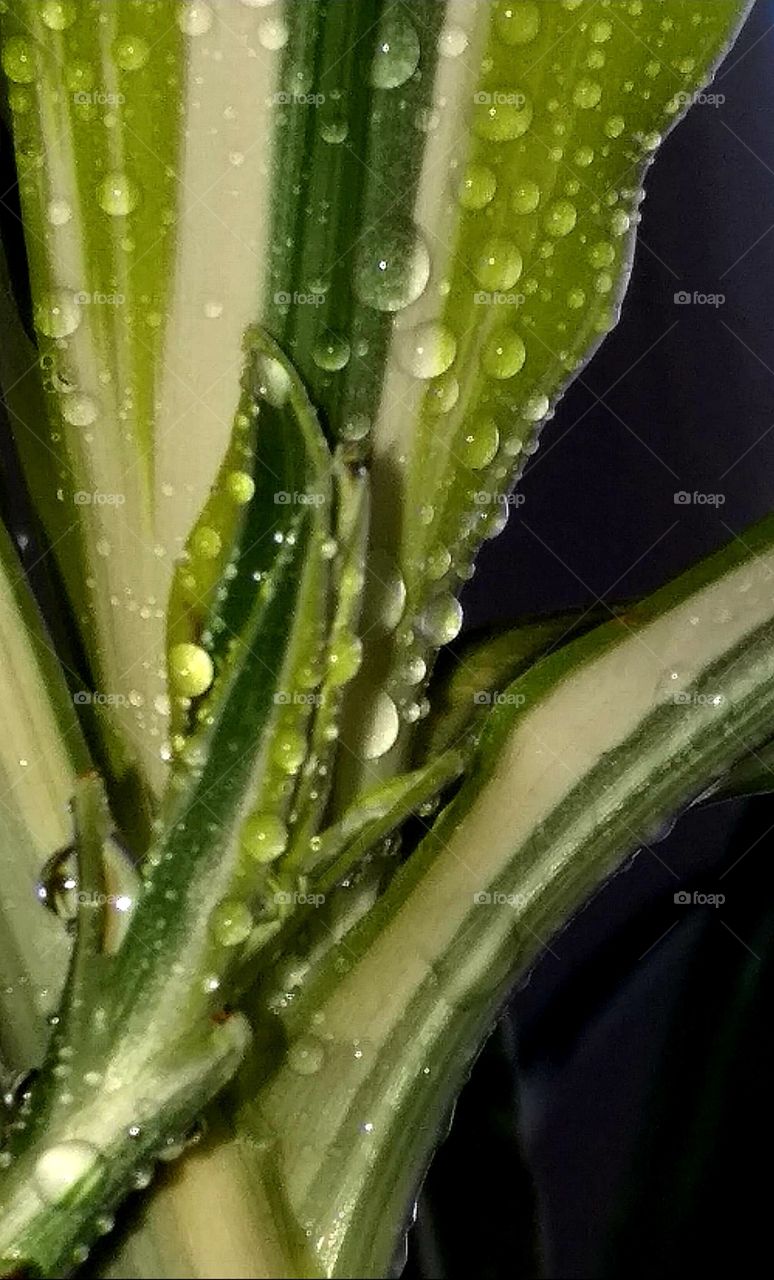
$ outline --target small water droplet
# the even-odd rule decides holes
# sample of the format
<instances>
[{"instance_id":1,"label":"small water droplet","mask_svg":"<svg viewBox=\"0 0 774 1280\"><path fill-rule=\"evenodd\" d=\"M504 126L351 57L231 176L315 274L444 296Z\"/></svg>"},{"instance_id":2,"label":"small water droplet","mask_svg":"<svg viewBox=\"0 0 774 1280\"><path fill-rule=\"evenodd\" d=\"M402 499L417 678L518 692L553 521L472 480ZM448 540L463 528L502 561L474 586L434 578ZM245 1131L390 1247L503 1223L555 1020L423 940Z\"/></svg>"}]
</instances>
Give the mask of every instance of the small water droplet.
<instances>
[{"instance_id":1,"label":"small water droplet","mask_svg":"<svg viewBox=\"0 0 774 1280\"><path fill-rule=\"evenodd\" d=\"M379 26L374 54L371 64L369 77L371 85L380 89L393 89L405 83L418 67L420 56L420 42L415 28L406 15L394 6L386 14Z\"/></svg>"},{"instance_id":2,"label":"small water droplet","mask_svg":"<svg viewBox=\"0 0 774 1280\"><path fill-rule=\"evenodd\" d=\"M238 946L245 942L253 929L253 917L246 904L237 900L226 899L219 903L210 914L209 926L214 938L224 947Z\"/></svg>"},{"instance_id":3,"label":"small water droplet","mask_svg":"<svg viewBox=\"0 0 774 1280\"><path fill-rule=\"evenodd\" d=\"M185 0L178 14L178 20L180 28L184 34L191 36L197 36L205 34L211 30L213 23L213 13L208 4L190 0Z\"/></svg>"},{"instance_id":4,"label":"small water droplet","mask_svg":"<svg viewBox=\"0 0 774 1280\"><path fill-rule=\"evenodd\" d=\"M481 96L483 100L477 101L474 108L473 127L478 136L488 141L500 142L511 141L521 137L529 129L533 115L532 105L525 95L507 87Z\"/></svg>"},{"instance_id":5,"label":"small water droplet","mask_svg":"<svg viewBox=\"0 0 774 1280\"><path fill-rule=\"evenodd\" d=\"M600 84L593 80L582 77L576 85L573 94L573 102L581 109L591 109L598 105L602 96L602 89Z\"/></svg>"},{"instance_id":6,"label":"small water droplet","mask_svg":"<svg viewBox=\"0 0 774 1280\"><path fill-rule=\"evenodd\" d=\"M56 1144L45 1151L36 1162L33 1175L36 1188L43 1199L48 1203L55 1204L66 1198L81 1180L93 1172L100 1158L99 1151L89 1143L78 1140L70 1140Z\"/></svg>"},{"instance_id":7,"label":"small water droplet","mask_svg":"<svg viewBox=\"0 0 774 1280\"><path fill-rule=\"evenodd\" d=\"M507 290L517 283L522 273L522 256L516 245L511 241L502 237L493 237L485 242L474 267L477 279L485 290Z\"/></svg>"},{"instance_id":8,"label":"small water droplet","mask_svg":"<svg viewBox=\"0 0 774 1280\"><path fill-rule=\"evenodd\" d=\"M500 39L509 46L527 44L536 38L540 27L540 12L536 3L531 0L506 0L496 6L494 18L495 29Z\"/></svg>"},{"instance_id":9,"label":"small water droplet","mask_svg":"<svg viewBox=\"0 0 774 1280\"><path fill-rule=\"evenodd\" d=\"M496 192L497 182L494 172L488 167L482 164L470 163L459 185L457 194L459 202L464 208L473 211L479 211L491 202Z\"/></svg>"},{"instance_id":10,"label":"small water droplet","mask_svg":"<svg viewBox=\"0 0 774 1280\"><path fill-rule=\"evenodd\" d=\"M81 311L74 294L71 290L59 288L45 293L35 306L35 323L40 332L53 339L68 337L76 331L81 321Z\"/></svg>"},{"instance_id":11,"label":"small water droplet","mask_svg":"<svg viewBox=\"0 0 774 1280\"><path fill-rule=\"evenodd\" d=\"M145 39L139 36L127 34L118 38L113 44L113 56L118 67L125 71L136 71L141 69L147 64L150 54L150 47Z\"/></svg>"},{"instance_id":12,"label":"small water droplet","mask_svg":"<svg viewBox=\"0 0 774 1280\"><path fill-rule=\"evenodd\" d=\"M474 470L478 470L488 465L496 455L499 444L499 431L495 421L490 415L476 419L463 438L461 449L462 458L467 466Z\"/></svg>"},{"instance_id":13,"label":"small water droplet","mask_svg":"<svg viewBox=\"0 0 774 1280\"><path fill-rule=\"evenodd\" d=\"M96 421L98 414L98 407L96 402L90 397L84 394L75 394L62 397L61 410L64 420L71 425L78 427L86 427L91 425Z\"/></svg>"},{"instance_id":14,"label":"small water droplet","mask_svg":"<svg viewBox=\"0 0 774 1280\"><path fill-rule=\"evenodd\" d=\"M287 847L289 835L285 823L274 814L258 812L248 817L241 831L241 847L247 856L261 863L270 863L280 856Z\"/></svg>"},{"instance_id":15,"label":"small water droplet","mask_svg":"<svg viewBox=\"0 0 774 1280\"><path fill-rule=\"evenodd\" d=\"M483 346L481 359L484 370L491 377L498 380L506 380L512 377L522 369L526 359L526 350L523 340L514 330L505 328L496 332L489 337Z\"/></svg>"},{"instance_id":16,"label":"small water droplet","mask_svg":"<svg viewBox=\"0 0 774 1280\"><path fill-rule=\"evenodd\" d=\"M199 697L211 686L214 676L214 670L211 657L204 649L194 643L181 643L173 646L169 656L169 675L171 684L177 693L186 697Z\"/></svg>"},{"instance_id":17,"label":"small water droplet","mask_svg":"<svg viewBox=\"0 0 774 1280\"><path fill-rule=\"evenodd\" d=\"M136 208L140 197L140 191L138 185L128 174L121 172L115 172L105 177L98 187L97 199L101 208L110 216L127 216Z\"/></svg>"},{"instance_id":18,"label":"small water droplet","mask_svg":"<svg viewBox=\"0 0 774 1280\"><path fill-rule=\"evenodd\" d=\"M418 298L426 287L430 274L430 259L426 245L416 229L410 224L396 224L388 228L375 228L365 234L358 247L353 278L354 289L361 301L379 311L393 312L401 310Z\"/></svg>"},{"instance_id":19,"label":"small water droplet","mask_svg":"<svg viewBox=\"0 0 774 1280\"><path fill-rule=\"evenodd\" d=\"M292 1071L302 1075L312 1075L318 1073L325 1061L325 1048L321 1040L316 1036L306 1035L298 1038L289 1045L287 1052L288 1065Z\"/></svg>"},{"instance_id":20,"label":"small water droplet","mask_svg":"<svg viewBox=\"0 0 774 1280\"><path fill-rule=\"evenodd\" d=\"M391 697L382 691L378 693L372 703L365 721L361 728L360 752L365 759L377 759L389 751L396 741L400 727L400 722L397 709Z\"/></svg>"},{"instance_id":21,"label":"small water droplet","mask_svg":"<svg viewBox=\"0 0 774 1280\"><path fill-rule=\"evenodd\" d=\"M333 372L339 371L346 366L350 358L350 344L344 337L333 334L326 334L314 347L312 354L314 360L318 367L326 371Z\"/></svg>"},{"instance_id":22,"label":"small water droplet","mask_svg":"<svg viewBox=\"0 0 774 1280\"><path fill-rule=\"evenodd\" d=\"M522 215L526 215L535 211L539 204L541 196L540 188L534 180L528 179L522 179L514 188L511 203L515 212Z\"/></svg>"},{"instance_id":23,"label":"small water droplet","mask_svg":"<svg viewBox=\"0 0 774 1280\"><path fill-rule=\"evenodd\" d=\"M544 224L547 233L554 238L563 238L572 232L576 224L577 218L576 206L567 200L559 200L550 206L545 215Z\"/></svg>"},{"instance_id":24,"label":"small water droplet","mask_svg":"<svg viewBox=\"0 0 774 1280\"><path fill-rule=\"evenodd\" d=\"M241 471L233 471L226 477L226 490L233 501L239 505L245 505L251 501L255 492L255 482L247 472Z\"/></svg>"},{"instance_id":25,"label":"small water droplet","mask_svg":"<svg viewBox=\"0 0 774 1280\"><path fill-rule=\"evenodd\" d=\"M421 630L432 645L448 644L458 636L462 623L462 608L458 600L449 594L444 593L437 596L427 605L420 619Z\"/></svg>"},{"instance_id":26,"label":"small water droplet","mask_svg":"<svg viewBox=\"0 0 774 1280\"><path fill-rule=\"evenodd\" d=\"M421 379L430 379L440 376L450 367L455 358L457 345L454 335L448 327L438 322L427 322L411 330L405 330L399 333L396 339L396 352L398 360L404 369L415 377Z\"/></svg>"},{"instance_id":27,"label":"small water droplet","mask_svg":"<svg viewBox=\"0 0 774 1280\"><path fill-rule=\"evenodd\" d=\"M47 208L47 219L52 226L62 226L67 224L72 218L72 208L68 201L64 199L53 199L49 201Z\"/></svg>"}]
</instances>

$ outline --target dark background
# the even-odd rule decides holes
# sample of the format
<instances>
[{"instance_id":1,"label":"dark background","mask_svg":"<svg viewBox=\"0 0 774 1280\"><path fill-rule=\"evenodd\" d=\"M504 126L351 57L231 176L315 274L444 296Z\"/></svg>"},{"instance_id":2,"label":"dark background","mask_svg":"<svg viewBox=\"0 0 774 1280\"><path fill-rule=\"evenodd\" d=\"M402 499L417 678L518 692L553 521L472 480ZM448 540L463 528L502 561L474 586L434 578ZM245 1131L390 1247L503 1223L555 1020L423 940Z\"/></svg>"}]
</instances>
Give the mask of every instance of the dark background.
<instances>
[{"instance_id":1,"label":"dark background","mask_svg":"<svg viewBox=\"0 0 774 1280\"><path fill-rule=\"evenodd\" d=\"M758 1266L768 1252L767 1148L771 1138L771 963L774 803L764 798L692 809L651 853L642 851L550 946L526 988L515 994L460 1100L450 1135L433 1162L410 1239L407 1278L536 1275L531 1226L535 1226L543 1274L552 1277L687 1275ZM669 139L648 178L639 246L621 323L564 399L522 481L525 504L514 510L504 535L486 546L464 598L467 628L512 623L525 614L636 597L651 590L774 508L774 336L771 323L774 264L774 2L761 0L711 90L726 97L723 106L697 105ZM726 893L726 904L715 909L674 904L680 888ZM726 295L722 307L674 304L680 290ZM724 505L674 504L679 490L725 495Z\"/></svg>"}]
</instances>

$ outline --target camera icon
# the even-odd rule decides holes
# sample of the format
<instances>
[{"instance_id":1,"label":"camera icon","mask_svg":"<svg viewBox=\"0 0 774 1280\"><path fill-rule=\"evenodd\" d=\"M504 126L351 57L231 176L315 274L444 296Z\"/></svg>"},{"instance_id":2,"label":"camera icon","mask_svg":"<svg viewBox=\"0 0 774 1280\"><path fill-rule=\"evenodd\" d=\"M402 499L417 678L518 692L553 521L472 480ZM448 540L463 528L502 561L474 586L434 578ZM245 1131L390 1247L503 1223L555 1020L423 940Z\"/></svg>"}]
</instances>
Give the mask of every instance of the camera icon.
<instances>
[{"instance_id":1,"label":"camera icon","mask_svg":"<svg viewBox=\"0 0 774 1280\"><path fill-rule=\"evenodd\" d=\"M273 702L277 705L289 705L292 701L292 695L287 691L282 690L274 694Z\"/></svg>"},{"instance_id":2,"label":"camera icon","mask_svg":"<svg viewBox=\"0 0 774 1280\"><path fill-rule=\"evenodd\" d=\"M292 495L288 492L284 491L280 491L274 494L274 501L276 505L289 505L291 501Z\"/></svg>"},{"instance_id":3,"label":"camera icon","mask_svg":"<svg viewBox=\"0 0 774 1280\"><path fill-rule=\"evenodd\" d=\"M73 701L75 705L89 705L92 700L92 696L90 692L82 690L76 692L73 696Z\"/></svg>"},{"instance_id":4,"label":"camera icon","mask_svg":"<svg viewBox=\"0 0 774 1280\"><path fill-rule=\"evenodd\" d=\"M76 505L89 505L91 502L91 493L84 491L78 491L74 493L73 500Z\"/></svg>"},{"instance_id":5,"label":"camera icon","mask_svg":"<svg viewBox=\"0 0 774 1280\"><path fill-rule=\"evenodd\" d=\"M674 705L689 705L692 701L692 695L687 691L676 691L673 695L673 701Z\"/></svg>"},{"instance_id":6,"label":"camera icon","mask_svg":"<svg viewBox=\"0 0 774 1280\"><path fill-rule=\"evenodd\" d=\"M492 101L492 96L490 93L478 91L474 95L474 103L478 105L489 105Z\"/></svg>"},{"instance_id":7,"label":"camera icon","mask_svg":"<svg viewBox=\"0 0 774 1280\"><path fill-rule=\"evenodd\" d=\"M477 491L474 495L474 502L480 506L489 505L491 498L490 492L484 491Z\"/></svg>"},{"instance_id":8,"label":"camera icon","mask_svg":"<svg viewBox=\"0 0 774 1280\"><path fill-rule=\"evenodd\" d=\"M290 305L292 301L291 294L286 291L279 291L274 294L274 300L275 304L281 306Z\"/></svg>"},{"instance_id":9,"label":"camera icon","mask_svg":"<svg viewBox=\"0 0 774 1280\"><path fill-rule=\"evenodd\" d=\"M473 295L473 300L475 305L490 305L492 301L492 294L487 291L475 291Z\"/></svg>"},{"instance_id":10,"label":"camera icon","mask_svg":"<svg viewBox=\"0 0 774 1280\"><path fill-rule=\"evenodd\" d=\"M691 502L691 494L685 491L678 491L673 496L674 505L689 505Z\"/></svg>"},{"instance_id":11,"label":"camera icon","mask_svg":"<svg viewBox=\"0 0 774 1280\"><path fill-rule=\"evenodd\" d=\"M90 305L92 300L91 294L86 291L75 292L74 299L77 305L82 306Z\"/></svg>"},{"instance_id":12,"label":"camera icon","mask_svg":"<svg viewBox=\"0 0 774 1280\"><path fill-rule=\"evenodd\" d=\"M677 905L690 905L692 901L692 896L690 892L683 890L684 891L679 891L674 894L674 903Z\"/></svg>"},{"instance_id":13,"label":"camera icon","mask_svg":"<svg viewBox=\"0 0 774 1280\"><path fill-rule=\"evenodd\" d=\"M91 94L83 91L78 91L73 93L73 101L75 105L91 105Z\"/></svg>"},{"instance_id":14,"label":"camera icon","mask_svg":"<svg viewBox=\"0 0 774 1280\"><path fill-rule=\"evenodd\" d=\"M488 892L482 891L473 894L473 902L477 905L490 905L492 901L492 895Z\"/></svg>"},{"instance_id":15,"label":"camera icon","mask_svg":"<svg viewBox=\"0 0 774 1280\"><path fill-rule=\"evenodd\" d=\"M674 294L674 303L677 305L689 305L692 301L692 295L686 291L679 291Z\"/></svg>"},{"instance_id":16,"label":"camera icon","mask_svg":"<svg viewBox=\"0 0 774 1280\"><path fill-rule=\"evenodd\" d=\"M274 903L278 906L289 906L293 905L293 895L287 891L279 891L274 894Z\"/></svg>"},{"instance_id":17,"label":"camera icon","mask_svg":"<svg viewBox=\"0 0 774 1280\"><path fill-rule=\"evenodd\" d=\"M491 695L488 691L480 690L474 693L473 698L474 705L488 705L491 701Z\"/></svg>"}]
</instances>

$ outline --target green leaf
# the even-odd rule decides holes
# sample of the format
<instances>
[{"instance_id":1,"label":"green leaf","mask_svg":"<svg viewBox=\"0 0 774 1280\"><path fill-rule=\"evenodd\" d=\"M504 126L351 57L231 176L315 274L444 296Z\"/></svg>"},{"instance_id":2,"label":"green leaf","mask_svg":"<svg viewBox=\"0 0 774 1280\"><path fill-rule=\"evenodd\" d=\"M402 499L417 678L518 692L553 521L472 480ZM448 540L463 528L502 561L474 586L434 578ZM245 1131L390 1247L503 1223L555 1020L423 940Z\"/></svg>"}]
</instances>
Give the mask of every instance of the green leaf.
<instances>
[{"instance_id":1,"label":"green leaf","mask_svg":"<svg viewBox=\"0 0 774 1280\"><path fill-rule=\"evenodd\" d=\"M287 1060L246 1110L269 1149L291 1215L310 1228L324 1274L383 1274L446 1113L480 1042L514 979L525 974L566 918L632 849L648 844L649 834L769 733L774 704L773 632L774 520L770 519L627 614L550 655L509 688L521 698L492 709L471 777L365 922L331 956L325 971L296 996L283 1015Z\"/></svg>"}]
</instances>

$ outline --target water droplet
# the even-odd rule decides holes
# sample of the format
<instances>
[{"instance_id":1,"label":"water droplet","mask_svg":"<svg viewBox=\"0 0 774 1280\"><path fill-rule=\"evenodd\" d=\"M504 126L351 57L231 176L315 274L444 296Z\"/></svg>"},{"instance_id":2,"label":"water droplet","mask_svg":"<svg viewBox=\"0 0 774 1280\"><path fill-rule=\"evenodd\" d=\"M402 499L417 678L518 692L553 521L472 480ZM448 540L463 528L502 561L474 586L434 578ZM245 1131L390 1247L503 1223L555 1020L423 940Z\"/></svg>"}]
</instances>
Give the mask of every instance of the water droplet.
<instances>
[{"instance_id":1,"label":"water droplet","mask_svg":"<svg viewBox=\"0 0 774 1280\"><path fill-rule=\"evenodd\" d=\"M522 412L525 419L530 422L538 422L545 418L549 411L550 403L547 396L538 393L532 396L526 403Z\"/></svg>"},{"instance_id":2,"label":"water droplet","mask_svg":"<svg viewBox=\"0 0 774 1280\"><path fill-rule=\"evenodd\" d=\"M2 67L9 79L18 84L30 84L35 80L37 73L37 67L30 48L26 40L21 37L12 37L4 42L2 52Z\"/></svg>"},{"instance_id":3,"label":"water droplet","mask_svg":"<svg viewBox=\"0 0 774 1280\"><path fill-rule=\"evenodd\" d=\"M202 526L196 529L191 539L191 553L195 556L206 560L213 559L218 556L222 548L222 540L217 531L207 526Z\"/></svg>"},{"instance_id":4,"label":"water droplet","mask_svg":"<svg viewBox=\"0 0 774 1280\"><path fill-rule=\"evenodd\" d=\"M438 51L442 57L453 58L459 57L468 47L469 40L465 31L461 28L453 26L448 26L441 31L438 42Z\"/></svg>"},{"instance_id":5,"label":"water droplet","mask_svg":"<svg viewBox=\"0 0 774 1280\"><path fill-rule=\"evenodd\" d=\"M81 321L81 311L73 292L67 289L55 289L45 294L35 306L35 324L38 330L46 336L55 339L67 337L76 331Z\"/></svg>"},{"instance_id":6,"label":"water droplet","mask_svg":"<svg viewBox=\"0 0 774 1280\"><path fill-rule=\"evenodd\" d=\"M521 370L525 362L526 354L524 343L520 336L512 329L502 329L490 336L484 345L481 358L482 366L487 374L494 379L503 380L511 378Z\"/></svg>"},{"instance_id":7,"label":"water droplet","mask_svg":"<svg viewBox=\"0 0 774 1280\"><path fill-rule=\"evenodd\" d=\"M392 8L379 25L375 50L370 69L370 82L375 88L392 89L404 84L415 71L420 59L420 42L415 28L406 15L396 8Z\"/></svg>"},{"instance_id":8,"label":"water droplet","mask_svg":"<svg viewBox=\"0 0 774 1280\"><path fill-rule=\"evenodd\" d=\"M478 470L488 465L496 455L499 444L499 432L495 420L491 417L483 417L476 420L464 437L461 450L463 459L466 465L474 470Z\"/></svg>"},{"instance_id":9,"label":"water droplet","mask_svg":"<svg viewBox=\"0 0 774 1280\"><path fill-rule=\"evenodd\" d=\"M53 854L45 863L41 871L36 893L39 901L62 920L69 923L75 919L77 912L77 891L78 885L75 849L68 847Z\"/></svg>"},{"instance_id":10,"label":"water droplet","mask_svg":"<svg viewBox=\"0 0 774 1280\"><path fill-rule=\"evenodd\" d=\"M45 0L40 9L41 20L45 26L52 30L63 31L73 24L77 15L76 6L73 0Z\"/></svg>"},{"instance_id":11,"label":"water droplet","mask_svg":"<svg viewBox=\"0 0 774 1280\"><path fill-rule=\"evenodd\" d=\"M49 223L54 226L62 226L67 224L72 218L72 208L67 200L61 199L52 199L48 204L46 213Z\"/></svg>"},{"instance_id":12,"label":"water droplet","mask_svg":"<svg viewBox=\"0 0 774 1280\"><path fill-rule=\"evenodd\" d=\"M284 406L290 393L290 377L287 370L280 361L269 355L261 354L255 361L255 370L257 381L257 394L263 398L274 407L280 408Z\"/></svg>"},{"instance_id":13,"label":"water droplet","mask_svg":"<svg viewBox=\"0 0 774 1280\"><path fill-rule=\"evenodd\" d=\"M56 1144L44 1152L35 1163L34 1176L35 1187L46 1202L56 1204L68 1196L81 1180L93 1172L100 1158L98 1150L89 1143L78 1140L70 1140Z\"/></svg>"},{"instance_id":14,"label":"water droplet","mask_svg":"<svg viewBox=\"0 0 774 1280\"><path fill-rule=\"evenodd\" d=\"M517 283L522 273L522 254L513 242L501 237L494 237L485 243L475 264L475 272L479 283L487 290L507 290Z\"/></svg>"},{"instance_id":15,"label":"water droplet","mask_svg":"<svg viewBox=\"0 0 774 1280\"><path fill-rule=\"evenodd\" d=\"M473 127L477 135L485 140L497 142L511 141L520 137L528 130L532 120L533 110L531 102L522 94L506 89L478 96L483 100L477 101L474 108Z\"/></svg>"},{"instance_id":16,"label":"water droplet","mask_svg":"<svg viewBox=\"0 0 774 1280\"><path fill-rule=\"evenodd\" d=\"M576 310L584 306L586 301L586 293L581 289L576 287L570 290L567 297L568 305L571 309Z\"/></svg>"},{"instance_id":17,"label":"water droplet","mask_svg":"<svg viewBox=\"0 0 774 1280\"><path fill-rule=\"evenodd\" d=\"M214 676L214 670L211 657L204 649L194 643L179 643L172 648L169 657L169 676L171 684L177 693L186 697L199 697L211 686Z\"/></svg>"},{"instance_id":18,"label":"water droplet","mask_svg":"<svg viewBox=\"0 0 774 1280\"><path fill-rule=\"evenodd\" d=\"M401 727L396 705L387 693L379 692L370 707L366 720L361 727L360 752L365 759L376 759L384 755L394 745Z\"/></svg>"},{"instance_id":19,"label":"water droplet","mask_svg":"<svg viewBox=\"0 0 774 1280\"><path fill-rule=\"evenodd\" d=\"M90 397L84 394L73 394L62 397L61 408L63 419L71 425L78 427L86 427L91 425L96 421L98 414L98 407L96 402Z\"/></svg>"},{"instance_id":20,"label":"water droplet","mask_svg":"<svg viewBox=\"0 0 774 1280\"><path fill-rule=\"evenodd\" d=\"M206 318L211 319L218 319L222 316L224 309L223 303L215 300L208 300L204 306L204 313Z\"/></svg>"},{"instance_id":21,"label":"water droplet","mask_svg":"<svg viewBox=\"0 0 774 1280\"><path fill-rule=\"evenodd\" d=\"M430 260L427 247L412 224L395 224L388 228L374 228L364 236L358 248L353 279L354 290L362 302L380 311L393 312L401 310L421 296L430 277Z\"/></svg>"},{"instance_id":22,"label":"water droplet","mask_svg":"<svg viewBox=\"0 0 774 1280\"><path fill-rule=\"evenodd\" d=\"M325 1047L318 1037L308 1035L300 1037L291 1043L287 1051L287 1059L289 1068L298 1074L305 1075L312 1075L318 1072L324 1064L325 1058Z\"/></svg>"},{"instance_id":23,"label":"water droplet","mask_svg":"<svg viewBox=\"0 0 774 1280\"><path fill-rule=\"evenodd\" d=\"M619 115L610 117L605 123L604 128L605 134L611 138L617 138L622 134L625 128L625 118Z\"/></svg>"},{"instance_id":24,"label":"water droplet","mask_svg":"<svg viewBox=\"0 0 774 1280\"><path fill-rule=\"evenodd\" d=\"M371 420L364 414L358 414L356 413L349 416L342 425L341 430L341 436L346 440L355 442L364 439L368 434L371 428Z\"/></svg>"},{"instance_id":25,"label":"water droplet","mask_svg":"<svg viewBox=\"0 0 774 1280\"><path fill-rule=\"evenodd\" d=\"M575 154L575 162L579 167L586 168L592 164L594 159L594 150L588 146L581 146Z\"/></svg>"},{"instance_id":26,"label":"water droplet","mask_svg":"<svg viewBox=\"0 0 774 1280\"><path fill-rule=\"evenodd\" d=\"M538 206L541 196L540 188L534 180L524 179L515 185L511 201L512 207L515 212L522 215L532 213Z\"/></svg>"},{"instance_id":27,"label":"water droplet","mask_svg":"<svg viewBox=\"0 0 774 1280\"><path fill-rule=\"evenodd\" d=\"M630 228L631 220L628 214L623 209L617 209L613 214L611 218L611 231L614 236L619 237L627 233Z\"/></svg>"},{"instance_id":28,"label":"water droplet","mask_svg":"<svg viewBox=\"0 0 774 1280\"><path fill-rule=\"evenodd\" d=\"M217 941L224 947L238 946L245 942L253 929L253 917L246 904L237 900L226 900L220 902L211 913L209 921L210 930Z\"/></svg>"},{"instance_id":29,"label":"water droplet","mask_svg":"<svg viewBox=\"0 0 774 1280\"><path fill-rule=\"evenodd\" d=\"M425 661L419 656L414 656L407 661L401 669L400 675L405 683L412 686L418 684L424 679L427 669Z\"/></svg>"},{"instance_id":30,"label":"water droplet","mask_svg":"<svg viewBox=\"0 0 774 1280\"><path fill-rule=\"evenodd\" d=\"M178 17L178 23L183 33L190 36L196 36L208 33L213 26L213 12L206 3L194 2L186 0L181 8Z\"/></svg>"},{"instance_id":31,"label":"water droplet","mask_svg":"<svg viewBox=\"0 0 774 1280\"><path fill-rule=\"evenodd\" d=\"M343 635L332 645L329 656L329 664L328 678L332 685L339 686L346 684L353 679L360 667L362 660L362 643L357 636Z\"/></svg>"},{"instance_id":32,"label":"water droplet","mask_svg":"<svg viewBox=\"0 0 774 1280\"><path fill-rule=\"evenodd\" d=\"M448 373L436 379L429 384L427 392L427 406L432 413L440 415L450 412L459 399L460 389L458 381L453 374Z\"/></svg>"},{"instance_id":33,"label":"water droplet","mask_svg":"<svg viewBox=\"0 0 774 1280\"><path fill-rule=\"evenodd\" d=\"M438 581L445 576L451 566L452 557L450 551L444 546L439 545L431 549L428 554L426 560L426 570L428 578L434 582Z\"/></svg>"},{"instance_id":34,"label":"water droplet","mask_svg":"<svg viewBox=\"0 0 774 1280\"><path fill-rule=\"evenodd\" d=\"M255 813L246 819L241 834L241 846L247 856L261 863L270 863L280 856L287 847L289 837L286 825L277 816L270 813Z\"/></svg>"},{"instance_id":35,"label":"water droplet","mask_svg":"<svg viewBox=\"0 0 774 1280\"><path fill-rule=\"evenodd\" d=\"M396 350L399 361L403 368L418 379L430 379L441 375L452 365L456 354L456 339L450 329L441 323L428 322L410 330L405 330L398 334L396 341Z\"/></svg>"},{"instance_id":36,"label":"water droplet","mask_svg":"<svg viewBox=\"0 0 774 1280\"><path fill-rule=\"evenodd\" d=\"M421 616L420 625L423 633L432 645L442 645L451 642L459 633L462 623L462 608L458 600L449 594L444 593L437 596L428 605Z\"/></svg>"},{"instance_id":37,"label":"water droplet","mask_svg":"<svg viewBox=\"0 0 774 1280\"><path fill-rule=\"evenodd\" d=\"M277 51L281 49L287 44L289 37L289 28L283 19L279 17L272 17L263 21L259 27L258 36L261 46L270 51Z\"/></svg>"},{"instance_id":38,"label":"water droplet","mask_svg":"<svg viewBox=\"0 0 774 1280\"><path fill-rule=\"evenodd\" d=\"M591 265L598 269L610 266L615 260L615 250L612 244L608 242L600 242L592 247L588 254Z\"/></svg>"},{"instance_id":39,"label":"water droplet","mask_svg":"<svg viewBox=\"0 0 774 1280\"><path fill-rule=\"evenodd\" d=\"M487 166L476 163L471 163L467 167L457 191L459 203L467 210L478 211L485 207L494 197L497 187L497 181L494 172Z\"/></svg>"},{"instance_id":40,"label":"water droplet","mask_svg":"<svg viewBox=\"0 0 774 1280\"><path fill-rule=\"evenodd\" d=\"M610 21L602 19L593 23L590 30L590 37L593 42L599 44L604 43L610 38L613 29Z\"/></svg>"},{"instance_id":41,"label":"water droplet","mask_svg":"<svg viewBox=\"0 0 774 1280\"><path fill-rule=\"evenodd\" d=\"M245 505L251 501L255 492L255 482L247 472L237 470L230 473L226 479L226 490L232 500L239 505Z\"/></svg>"},{"instance_id":42,"label":"water droplet","mask_svg":"<svg viewBox=\"0 0 774 1280\"><path fill-rule=\"evenodd\" d=\"M573 94L573 101L575 105L582 109L590 109L596 106L600 102L602 95L602 90L599 83L590 79L582 78L576 85Z\"/></svg>"},{"instance_id":43,"label":"water droplet","mask_svg":"<svg viewBox=\"0 0 774 1280\"><path fill-rule=\"evenodd\" d=\"M289 775L295 775L300 769L306 757L306 741L303 735L294 729L284 729L277 736L272 747L272 758L279 768Z\"/></svg>"},{"instance_id":44,"label":"water droplet","mask_svg":"<svg viewBox=\"0 0 774 1280\"><path fill-rule=\"evenodd\" d=\"M127 216L136 208L140 197L140 191L136 182L127 173L117 172L109 175L100 183L97 196L100 207L111 216Z\"/></svg>"},{"instance_id":45,"label":"water droplet","mask_svg":"<svg viewBox=\"0 0 774 1280\"><path fill-rule=\"evenodd\" d=\"M113 46L113 55L116 63L120 69L127 71L134 71L142 69L147 63L150 55L150 47L145 39L139 36L125 35L116 40Z\"/></svg>"},{"instance_id":46,"label":"water droplet","mask_svg":"<svg viewBox=\"0 0 774 1280\"><path fill-rule=\"evenodd\" d=\"M313 358L318 367L326 371L333 372L343 369L349 361L351 352L349 342L343 337L333 334L328 334L316 344L313 350Z\"/></svg>"},{"instance_id":47,"label":"water droplet","mask_svg":"<svg viewBox=\"0 0 774 1280\"><path fill-rule=\"evenodd\" d=\"M571 233L577 222L577 209L569 200L559 200L550 206L545 215L544 224L547 233L554 238L561 238Z\"/></svg>"},{"instance_id":48,"label":"water droplet","mask_svg":"<svg viewBox=\"0 0 774 1280\"><path fill-rule=\"evenodd\" d=\"M537 4L530 0L507 0L497 5L494 17L495 29L499 37L505 44L513 46L529 43L537 36L540 26L540 14Z\"/></svg>"}]
</instances>

